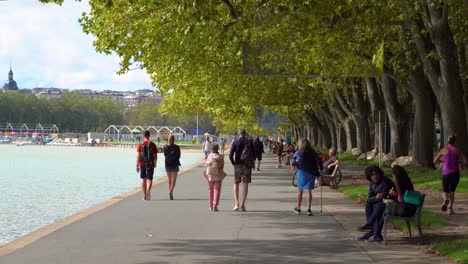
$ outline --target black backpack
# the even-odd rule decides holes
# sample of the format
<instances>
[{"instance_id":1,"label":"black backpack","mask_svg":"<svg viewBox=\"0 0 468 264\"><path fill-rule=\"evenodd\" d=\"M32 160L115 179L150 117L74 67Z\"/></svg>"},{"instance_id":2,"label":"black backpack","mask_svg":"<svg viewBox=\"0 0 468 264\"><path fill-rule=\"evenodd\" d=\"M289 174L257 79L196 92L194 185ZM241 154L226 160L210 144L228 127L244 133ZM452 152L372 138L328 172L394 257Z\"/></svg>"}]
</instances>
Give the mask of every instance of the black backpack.
<instances>
[{"instance_id":1,"label":"black backpack","mask_svg":"<svg viewBox=\"0 0 468 264\"><path fill-rule=\"evenodd\" d=\"M248 140L247 140L243 150L240 157L240 160L246 164L248 168L254 168L255 166L255 161L254 154L252 149L251 142Z\"/></svg>"},{"instance_id":2,"label":"black backpack","mask_svg":"<svg viewBox=\"0 0 468 264\"><path fill-rule=\"evenodd\" d=\"M143 161L144 165L146 168L150 168L153 167L154 155L154 154L151 147L152 142L147 143L149 144L142 144L141 152L141 161Z\"/></svg>"}]
</instances>

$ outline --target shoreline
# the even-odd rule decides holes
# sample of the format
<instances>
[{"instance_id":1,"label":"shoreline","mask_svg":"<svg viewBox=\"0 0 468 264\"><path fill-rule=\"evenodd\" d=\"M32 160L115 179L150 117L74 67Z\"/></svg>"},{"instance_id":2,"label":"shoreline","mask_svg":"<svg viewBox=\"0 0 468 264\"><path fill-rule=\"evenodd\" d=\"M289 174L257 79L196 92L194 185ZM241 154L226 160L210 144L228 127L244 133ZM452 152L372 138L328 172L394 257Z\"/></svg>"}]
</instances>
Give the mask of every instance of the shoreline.
<instances>
[{"instance_id":1,"label":"shoreline","mask_svg":"<svg viewBox=\"0 0 468 264\"><path fill-rule=\"evenodd\" d=\"M118 195L93 206L82 210L61 220L54 222L8 242L6 244L0 245L0 257L10 254L18 249L23 248L46 236L67 226L89 216L125 199L141 192L141 188L139 187ZM178 175L179 177L187 172L200 165L205 163L205 159L195 163L188 167L181 170ZM161 184L168 180L167 175L153 181L153 186ZM194 153L195 149L193 149Z\"/></svg>"}]
</instances>

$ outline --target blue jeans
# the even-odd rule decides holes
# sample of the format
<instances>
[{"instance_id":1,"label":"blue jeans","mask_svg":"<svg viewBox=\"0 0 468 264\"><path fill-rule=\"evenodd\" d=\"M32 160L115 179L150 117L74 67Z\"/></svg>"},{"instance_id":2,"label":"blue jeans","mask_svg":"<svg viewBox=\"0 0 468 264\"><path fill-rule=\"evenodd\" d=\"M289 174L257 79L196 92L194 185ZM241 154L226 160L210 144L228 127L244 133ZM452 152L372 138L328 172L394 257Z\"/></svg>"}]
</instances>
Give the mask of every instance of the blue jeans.
<instances>
[{"instance_id":1,"label":"blue jeans","mask_svg":"<svg viewBox=\"0 0 468 264\"><path fill-rule=\"evenodd\" d=\"M378 202L370 204L366 204L366 218L367 224L371 225L374 236L380 237L383 223L382 219L385 208L385 204L382 202Z\"/></svg>"}]
</instances>

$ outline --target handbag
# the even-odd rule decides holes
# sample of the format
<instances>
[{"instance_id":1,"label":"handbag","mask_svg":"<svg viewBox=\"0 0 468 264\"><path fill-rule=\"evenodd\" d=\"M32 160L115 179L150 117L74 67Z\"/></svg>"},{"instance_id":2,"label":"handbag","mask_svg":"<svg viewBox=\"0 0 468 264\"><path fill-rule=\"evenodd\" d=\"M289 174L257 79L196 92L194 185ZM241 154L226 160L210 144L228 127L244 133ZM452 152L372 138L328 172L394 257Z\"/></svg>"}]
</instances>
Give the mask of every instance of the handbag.
<instances>
[{"instance_id":1,"label":"handbag","mask_svg":"<svg viewBox=\"0 0 468 264\"><path fill-rule=\"evenodd\" d=\"M410 204L412 205L419 206L421 203L421 193L417 191L409 190L407 190L404 195L403 199L404 203Z\"/></svg>"}]
</instances>

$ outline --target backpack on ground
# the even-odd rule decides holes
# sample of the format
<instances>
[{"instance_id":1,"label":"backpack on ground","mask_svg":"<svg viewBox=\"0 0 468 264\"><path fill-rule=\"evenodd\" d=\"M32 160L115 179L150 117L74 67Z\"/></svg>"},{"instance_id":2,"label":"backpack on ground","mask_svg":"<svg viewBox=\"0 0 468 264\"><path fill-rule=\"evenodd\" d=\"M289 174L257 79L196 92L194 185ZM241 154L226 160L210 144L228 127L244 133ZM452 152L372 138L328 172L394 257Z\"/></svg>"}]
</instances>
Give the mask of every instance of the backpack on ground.
<instances>
[{"instance_id":1,"label":"backpack on ground","mask_svg":"<svg viewBox=\"0 0 468 264\"><path fill-rule=\"evenodd\" d=\"M154 158L154 154L152 149L151 146L152 143L150 142L147 144L142 144L141 152L141 161L143 161L144 165L146 168L150 168L153 167Z\"/></svg>"},{"instance_id":2,"label":"backpack on ground","mask_svg":"<svg viewBox=\"0 0 468 264\"><path fill-rule=\"evenodd\" d=\"M245 163L249 168L254 168L255 166L254 155L250 141L247 140L247 141L241 154L241 158L240 156L241 161Z\"/></svg>"}]
</instances>

